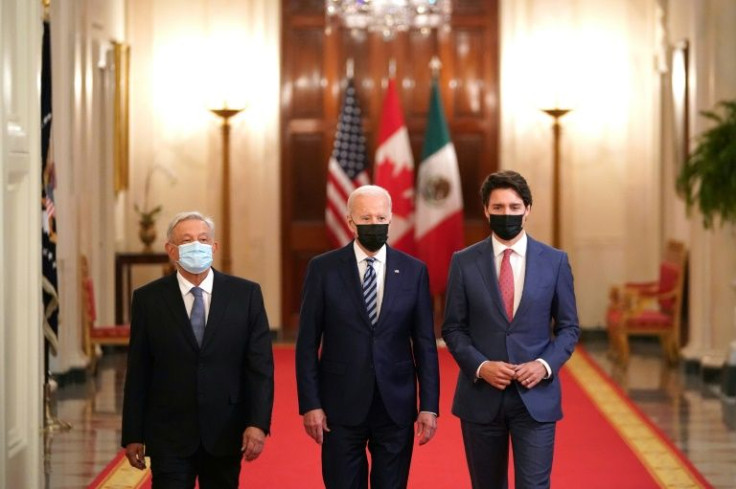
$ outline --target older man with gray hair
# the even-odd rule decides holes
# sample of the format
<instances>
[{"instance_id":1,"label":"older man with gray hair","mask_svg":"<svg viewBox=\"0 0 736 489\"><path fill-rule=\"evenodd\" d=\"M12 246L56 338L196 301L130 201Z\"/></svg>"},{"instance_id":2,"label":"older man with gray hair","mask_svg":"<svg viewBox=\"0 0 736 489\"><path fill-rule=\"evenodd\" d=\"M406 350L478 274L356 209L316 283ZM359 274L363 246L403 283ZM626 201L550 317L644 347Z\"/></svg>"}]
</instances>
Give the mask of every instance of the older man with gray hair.
<instances>
[{"instance_id":1,"label":"older man with gray hair","mask_svg":"<svg viewBox=\"0 0 736 489\"><path fill-rule=\"evenodd\" d=\"M370 486L378 489L405 488L407 484L416 421L416 436L420 445L427 443L435 434L439 409L439 371L427 269L423 263L386 245L391 217L391 198L384 188L364 185L349 195L347 222L355 237L347 246L318 256L310 262L304 284L296 356L299 408L307 434L322 446L322 478L327 488L368 488L367 448L371 455Z\"/></svg>"},{"instance_id":2,"label":"older man with gray hair","mask_svg":"<svg viewBox=\"0 0 736 489\"><path fill-rule=\"evenodd\" d=\"M212 268L213 255L218 249L213 221L198 212L184 212L175 216L168 228L166 250L177 270L134 291L131 308L131 337L124 394L122 443L131 466L145 469L145 456L150 456L153 489L194 488L197 478L201 489L238 488L241 458L251 462L260 455L270 428L274 392L273 379L273 361L270 332L260 287L254 282L220 273Z\"/></svg>"}]
</instances>

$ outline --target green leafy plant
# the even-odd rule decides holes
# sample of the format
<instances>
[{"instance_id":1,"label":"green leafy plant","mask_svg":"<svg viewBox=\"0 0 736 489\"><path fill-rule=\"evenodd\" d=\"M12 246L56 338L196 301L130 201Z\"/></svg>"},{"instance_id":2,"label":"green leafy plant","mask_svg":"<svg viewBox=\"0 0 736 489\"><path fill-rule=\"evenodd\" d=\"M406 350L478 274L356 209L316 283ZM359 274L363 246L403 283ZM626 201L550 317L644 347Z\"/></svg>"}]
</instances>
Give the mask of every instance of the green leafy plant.
<instances>
[{"instance_id":1,"label":"green leafy plant","mask_svg":"<svg viewBox=\"0 0 736 489\"><path fill-rule=\"evenodd\" d=\"M149 197L152 178L155 172L158 171L162 172L167 178L170 184L175 184L177 180L173 172L168 168L160 164L153 164L148 170L145 181L144 188L144 194L143 205L139 207L136 203L134 209L139 217L139 224L144 227L153 225L157 216L162 210L162 205L158 205L152 208L149 208Z\"/></svg>"},{"instance_id":2,"label":"green leafy plant","mask_svg":"<svg viewBox=\"0 0 736 489\"><path fill-rule=\"evenodd\" d=\"M713 227L715 220L719 219L721 225L728 223L736 223L736 101L722 101L711 111L701 111L701 115L714 121L715 125L699 135L696 147L681 168L677 177L676 186L678 193L685 201L689 212L695 205L703 216L703 224L706 229Z\"/></svg>"},{"instance_id":3,"label":"green leafy plant","mask_svg":"<svg viewBox=\"0 0 736 489\"><path fill-rule=\"evenodd\" d=\"M156 217L162 210L162 206L159 205L149 210L142 210L137 204L133 206L139 217L139 222L141 226L148 226L154 224Z\"/></svg>"}]
</instances>

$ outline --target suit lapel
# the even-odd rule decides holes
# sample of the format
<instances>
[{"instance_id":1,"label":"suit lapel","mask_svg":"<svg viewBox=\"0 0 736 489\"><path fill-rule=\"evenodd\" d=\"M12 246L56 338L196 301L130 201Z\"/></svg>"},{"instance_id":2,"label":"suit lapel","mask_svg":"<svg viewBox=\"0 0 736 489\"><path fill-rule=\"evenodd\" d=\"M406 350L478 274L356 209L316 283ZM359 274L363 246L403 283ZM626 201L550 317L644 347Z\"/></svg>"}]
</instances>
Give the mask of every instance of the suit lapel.
<instances>
[{"instance_id":1,"label":"suit lapel","mask_svg":"<svg viewBox=\"0 0 736 489\"><path fill-rule=\"evenodd\" d=\"M175 272L166 278L162 292L164 297L164 301L174 319L175 323L182 331L188 342L193 348L198 349L198 347L184 303L178 281Z\"/></svg>"},{"instance_id":2,"label":"suit lapel","mask_svg":"<svg viewBox=\"0 0 736 489\"><path fill-rule=\"evenodd\" d=\"M230 297L227 292L227 288L226 283L229 278L213 269L214 276L210 307L202 343L202 349L211 341L213 336L218 333L218 325L222 322L225 312L230 301Z\"/></svg>"},{"instance_id":3,"label":"suit lapel","mask_svg":"<svg viewBox=\"0 0 736 489\"><path fill-rule=\"evenodd\" d=\"M491 238L490 237L485 241L485 245L479 249L476 263L485 286L489 293L490 299L497 309L499 314L508 321L502 299L498 282Z\"/></svg>"},{"instance_id":4,"label":"suit lapel","mask_svg":"<svg viewBox=\"0 0 736 489\"><path fill-rule=\"evenodd\" d=\"M521 299L515 317L520 316L529 306L528 292L535 282L537 272L540 268L542 247L527 234L527 251L525 271L524 286Z\"/></svg>"},{"instance_id":5,"label":"suit lapel","mask_svg":"<svg viewBox=\"0 0 736 489\"><path fill-rule=\"evenodd\" d=\"M341 249L341 253L339 258L341 263L340 268L340 275L345 285L345 290L348 291L347 295L351 297L354 303L354 309L358 311L361 317L368 327L371 327L370 319L368 315L363 297L361 281L352 241L348 245Z\"/></svg>"},{"instance_id":6,"label":"suit lapel","mask_svg":"<svg viewBox=\"0 0 736 489\"><path fill-rule=\"evenodd\" d=\"M384 265L384 284L383 297L381 305L380 314L378 319L377 326L384 322L384 318L388 317L393 301L397 294L397 292L400 288L401 280L400 258L397 252L387 246L386 249L386 262Z\"/></svg>"}]
</instances>

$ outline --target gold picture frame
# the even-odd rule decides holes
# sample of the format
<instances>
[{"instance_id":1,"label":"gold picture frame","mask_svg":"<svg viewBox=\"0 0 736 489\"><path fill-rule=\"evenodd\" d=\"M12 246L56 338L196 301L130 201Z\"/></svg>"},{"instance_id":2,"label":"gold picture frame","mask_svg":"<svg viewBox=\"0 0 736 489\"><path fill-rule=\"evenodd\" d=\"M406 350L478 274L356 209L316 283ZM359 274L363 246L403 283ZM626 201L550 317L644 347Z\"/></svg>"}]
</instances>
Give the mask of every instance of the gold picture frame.
<instances>
[{"instance_id":1,"label":"gold picture frame","mask_svg":"<svg viewBox=\"0 0 736 489\"><path fill-rule=\"evenodd\" d=\"M115 89L114 94L114 121L113 150L114 172L114 188L116 196L120 191L128 189L129 185L129 79L130 45L113 41Z\"/></svg>"}]
</instances>

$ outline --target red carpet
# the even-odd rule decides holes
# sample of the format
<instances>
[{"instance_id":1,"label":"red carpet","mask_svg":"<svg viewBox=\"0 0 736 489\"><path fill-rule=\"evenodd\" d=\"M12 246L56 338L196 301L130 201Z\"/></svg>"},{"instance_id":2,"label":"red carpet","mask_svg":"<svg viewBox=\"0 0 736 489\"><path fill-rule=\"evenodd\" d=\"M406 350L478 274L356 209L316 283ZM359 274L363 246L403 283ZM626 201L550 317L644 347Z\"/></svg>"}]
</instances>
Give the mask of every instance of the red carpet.
<instances>
[{"instance_id":1,"label":"red carpet","mask_svg":"<svg viewBox=\"0 0 736 489\"><path fill-rule=\"evenodd\" d=\"M559 488L636 489L671 487L711 487L670 442L629 402L604 373L597 368L581 348L562 373L565 418L558 424L556 452L551 485ZM279 346L274 349L276 369L276 395L271 436L267 441L264 453L255 462L244 464L241 478L248 489L322 488L319 447L304 432L297 407L293 346ZM415 448L409 483L410 488L454 489L470 487L465 461L459 422L450 411L458 369L448 351L441 349L440 354L441 376L441 414L437 436L427 445ZM121 453L88 488L150 488L150 479L129 468Z\"/></svg>"}]
</instances>

